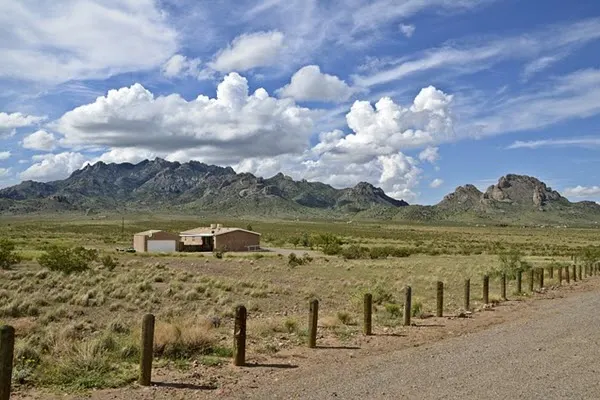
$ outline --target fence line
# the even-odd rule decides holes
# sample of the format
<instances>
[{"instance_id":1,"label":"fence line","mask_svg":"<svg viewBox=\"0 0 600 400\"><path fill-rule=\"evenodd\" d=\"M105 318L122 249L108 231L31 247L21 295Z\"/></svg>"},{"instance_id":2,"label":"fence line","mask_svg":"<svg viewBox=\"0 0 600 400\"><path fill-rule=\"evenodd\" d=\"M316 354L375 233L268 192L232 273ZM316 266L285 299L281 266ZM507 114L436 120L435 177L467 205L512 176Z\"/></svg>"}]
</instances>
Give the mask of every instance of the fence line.
<instances>
[{"instance_id":1,"label":"fence line","mask_svg":"<svg viewBox=\"0 0 600 400\"><path fill-rule=\"evenodd\" d=\"M14 359L14 351L15 331L12 326L5 325L0 327L0 400L9 400L11 392L12 374ZM151 380L155 324L155 316L151 314L143 315L142 324L139 383L142 387L151 385ZM234 366L246 366L246 333L247 309L241 305L236 308L234 327L234 341L233 362ZM598 275L600 268L600 263L596 262L590 265L580 266L573 265L572 270L566 265L564 275L566 282L570 283L570 271L575 282L584 278ZM316 348L318 320L319 301L315 299L309 302L308 341L308 348ZM364 295L363 322L363 335L373 335L372 321L373 299L372 294L368 293ZM404 326L411 326L412 287L406 286L404 290ZM444 307L444 284L441 280L436 285L436 315L442 318ZM467 312L471 308L470 299L470 279L464 279L464 308ZM483 275L483 304L489 304L489 289L490 279L489 275ZM506 300L507 275L503 273L500 277L500 291L502 300ZM544 282L545 268L537 268L540 289L544 289ZM521 294L521 279L522 273L519 269L516 274L517 294ZM561 286L563 278L563 267L557 267L557 285ZM533 293L534 269L530 269L529 274L529 290ZM551 279L554 274L553 268L549 267L548 274Z\"/></svg>"}]
</instances>

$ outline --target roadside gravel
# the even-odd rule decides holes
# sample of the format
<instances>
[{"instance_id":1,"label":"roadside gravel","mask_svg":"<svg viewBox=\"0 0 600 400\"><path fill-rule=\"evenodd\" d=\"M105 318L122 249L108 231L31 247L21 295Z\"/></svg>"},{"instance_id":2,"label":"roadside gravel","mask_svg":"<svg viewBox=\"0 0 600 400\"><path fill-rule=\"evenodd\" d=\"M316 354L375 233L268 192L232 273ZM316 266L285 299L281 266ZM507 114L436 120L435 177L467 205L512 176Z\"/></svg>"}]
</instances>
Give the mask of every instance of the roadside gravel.
<instances>
[{"instance_id":1,"label":"roadside gravel","mask_svg":"<svg viewBox=\"0 0 600 400\"><path fill-rule=\"evenodd\" d=\"M351 360L342 365L334 366L328 363L272 385L239 394L239 398L272 399L326 399L330 398L351 399L600 399L600 381L597 377L600 368L600 292L593 291L576 294L560 299L538 301L518 320L498 325L486 330L414 348L391 352L387 354Z\"/></svg>"}]
</instances>

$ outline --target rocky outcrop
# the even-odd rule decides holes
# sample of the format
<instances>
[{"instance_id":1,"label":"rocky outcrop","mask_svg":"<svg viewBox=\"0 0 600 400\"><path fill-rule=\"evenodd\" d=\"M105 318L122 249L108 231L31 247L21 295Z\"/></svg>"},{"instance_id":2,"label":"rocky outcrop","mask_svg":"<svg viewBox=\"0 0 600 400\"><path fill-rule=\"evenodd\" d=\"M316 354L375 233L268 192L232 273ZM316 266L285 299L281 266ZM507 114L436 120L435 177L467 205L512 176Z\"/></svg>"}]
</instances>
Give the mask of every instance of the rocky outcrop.
<instances>
[{"instance_id":1,"label":"rocky outcrop","mask_svg":"<svg viewBox=\"0 0 600 400\"><path fill-rule=\"evenodd\" d=\"M483 199L499 201L500 202L512 203L527 207L530 206L538 208L543 207L552 202L558 202L567 200L558 193L536 178L528 176L510 174L500 178L497 184L489 187L483 195Z\"/></svg>"}]
</instances>

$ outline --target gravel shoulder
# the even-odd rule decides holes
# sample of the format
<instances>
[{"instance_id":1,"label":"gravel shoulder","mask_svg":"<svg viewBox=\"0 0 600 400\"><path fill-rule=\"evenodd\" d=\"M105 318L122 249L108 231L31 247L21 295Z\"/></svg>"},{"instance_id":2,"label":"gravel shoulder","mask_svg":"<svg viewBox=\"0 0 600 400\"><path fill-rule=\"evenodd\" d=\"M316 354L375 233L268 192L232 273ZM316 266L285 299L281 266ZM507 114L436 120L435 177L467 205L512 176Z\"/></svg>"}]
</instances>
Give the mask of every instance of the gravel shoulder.
<instances>
[{"instance_id":1,"label":"gravel shoulder","mask_svg":"<svg viewBox=\"0 0 600 400\"><path fill-rule=\"evenodd\" d=\"M600 370L600 292L593 290L569 295L559 299L532 302L517 319L477 332L423 346L355 360L334 366L327 364L315 367L300 376L285 380L275 385L239 394L238 398L309 399L341 398L346 399L407 399L411 398L434 399L563 399L567 398L588 399L600 399L600 381L594 377Z\"/></svg>"}]
</instances>

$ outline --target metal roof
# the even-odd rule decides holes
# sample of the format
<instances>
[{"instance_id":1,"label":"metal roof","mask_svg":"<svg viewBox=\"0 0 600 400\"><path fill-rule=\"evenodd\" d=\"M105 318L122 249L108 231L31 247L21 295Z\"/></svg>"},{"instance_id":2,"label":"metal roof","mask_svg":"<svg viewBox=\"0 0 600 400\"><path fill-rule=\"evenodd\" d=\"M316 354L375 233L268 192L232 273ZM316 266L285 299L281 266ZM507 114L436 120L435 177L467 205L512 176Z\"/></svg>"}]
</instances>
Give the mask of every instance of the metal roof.
<instances>
[{"instance_id":1,"label":"metal roof","mask_svg":"<svg viewBox=\"0 0 600 400\"><path fill-rule=\"evenodd\" d=\"M231 227L209 228L211 227L199 227L190 230L184 231L179 234L182 236L216 236L236 231L240 231L260 236L262 234L255 232L239 228Z\"/></svg>"},{"instance_id":2,"label":"metal roof","mask_svg":"<svg viewBox=\"0 0 600 400\"><path fill-rule=\"evenodd\" d=\"M161 230L148 230L146 231L140 232L135 234L135 236L151 236L156 233L161 232L163 231Z\"/></svg>"}]
</instances>

